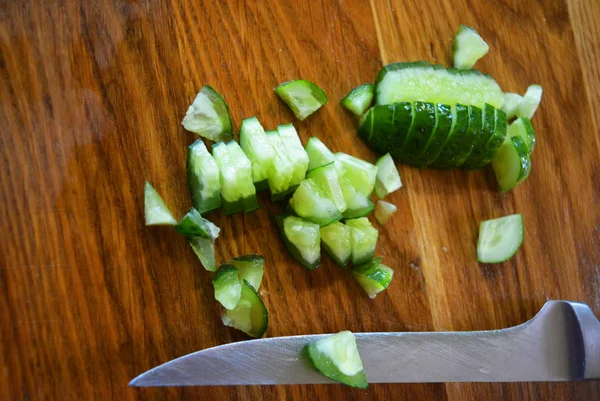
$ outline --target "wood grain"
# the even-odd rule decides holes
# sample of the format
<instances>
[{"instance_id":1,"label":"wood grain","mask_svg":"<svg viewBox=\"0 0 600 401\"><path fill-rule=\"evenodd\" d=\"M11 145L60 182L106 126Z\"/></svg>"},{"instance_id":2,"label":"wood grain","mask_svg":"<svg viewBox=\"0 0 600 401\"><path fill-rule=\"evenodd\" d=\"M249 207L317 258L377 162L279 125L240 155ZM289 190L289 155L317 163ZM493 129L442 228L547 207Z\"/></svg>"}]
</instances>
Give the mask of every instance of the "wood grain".
<instances>
[{"instance_id":1,"label":"wood grain","mask_svg":"<svg viewBox=\"0 0 600 401\"><path fill-rule=\"evenodd\" d=\"M268 129L293 120L304 141L314 134L336 149L373 161L377 157L354 137L355 121L335 103L352 87L372 80L383 62L424 59L448 64L452 37L459 22L477 27L492 49L477 67L495 76L504 90L523 92L532 81L544 85L544 100L534 120L539 139L530 179L508 195L497 194L489 171L422 171L400 165L404 188L390 197L400 210L381 231L379 251L397 274L386 294L369 301L346 273L327 260L312 274L292 262L278 237L271 216L282 208L261 198L263 208L252 214L227 217L215 212L210 218L223 229L217 248L219 261L247 252L263 253L267 262L263 296L272 316L267 336L340 331L405 331L494 329L528 320L548 298L585 301L600 315L600 122L599 35L600 8L594 0L469 2L465 0L430 2L340 0L336 2L212 2L157 0L87 2L83 0L29 1L0 0L0 205L0 353L0 398L13 400L78 399L232 399L591 400L600 398L599 382L573 383L373 385L363 392L336 385L163 389L128 389L128 380L153 366L198 349L245 339L244 334L222 327L210 280L183 239L168 229L143 227L142 181L151 180L178 217L191 205L185 182L185 146L195 139L178 124L200 86L212 84L228 100L236 128L244 117L256 115ZM478 221L514 212L524 213L526 228L526 243L514 259L502 265L479 265L474 258ZM302 76L324 87L331 102L305 122L298 122L270 90L280 82Z\"/></svg>"}]
</instances>

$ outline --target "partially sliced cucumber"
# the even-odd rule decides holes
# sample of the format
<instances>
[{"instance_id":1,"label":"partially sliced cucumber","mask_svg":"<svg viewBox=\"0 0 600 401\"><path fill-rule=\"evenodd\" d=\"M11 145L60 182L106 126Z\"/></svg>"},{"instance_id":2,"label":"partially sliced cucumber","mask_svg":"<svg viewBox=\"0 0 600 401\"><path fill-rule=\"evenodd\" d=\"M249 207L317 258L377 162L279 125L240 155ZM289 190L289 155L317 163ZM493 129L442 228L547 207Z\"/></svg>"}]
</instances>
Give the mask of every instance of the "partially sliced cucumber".
<instances>
[{"instance_id":1,"label":"partially sliced cucumber","mask_svg":"<svg viewBox=\"0 0 600 401\"><path fill-rule=\"evenodd\" d=\"M351 331L343 331L342 332L320 339L307 345L306 348L309 356L317 370L327 377L333 380L353 387L362 388L367 388L368 384L354 335Z\"/></svg>"},{"instance_id":2,"label":"partially sliced cucumber","mask_svg":"<svg viewBox=\"0 0 600 401\"><path fill-rule=\"evenodd\" d=\"M372 212L375 206L368 196L367 196L355 189L351 182L345 177L339 176L341 188L347 208L342 214L343 219L351 219L363 217Z\"/></svg>"},{"instance_id":3,"label":"partially sliced cucumber","mask_svg":"<svg viewBox=\"0 0 600 401\"><path fill-rule=\"evenodd\" d=\"M374 299L377 295L388 287L393 277L394 271L387 266L381 264L381 258L374 258L363 264L352 268L352 274L359 284L367 293L370 298Z\"/></svg>"},{"instance_id":4,"label":"partially sliced cucumber","mask_svg":"<svg viewBox=\"0 0 600 401\"><path fill-rule=\"evenodd\" d=\"M145 224L149 226L154 225L175 225L177 222L169 210L161 197L152 185L146 180L144 187L144 196L145 218Z\"/></svg>"},{"instance_id":5,"label":"partially sliced cucumber","mask_svg":"<svg viewBox=\"0 0 600 401\"><path fill-rule=\"evenodd\" d=\"M532 153L535 147L536 141L536 134L530 119L523 117L516 119L508 128L508 136L513 137L518 136L522 138L525 143L530 154Z\"/></svg>"},{"instance_id":6,"label":"partially sliced cucumber","mask_svg":"<svg viewBox=\"0 0 600 401\"><path fill-rule=\"evenodd\" d=\"M531 161L529 152L526 144L520 136L514 136L506 139L503 144L494 156L492 160L492 165L500 191L504 192L509 191L527 178L531 169Z\"/></svg>"},{"instance_id":7,"label":"partially sliced cucumber","mask_svg":"<svg viewBox=\"0 0 600 401\"><path fill-rule=\"evenodd\" d=\"M475 29L465 25L460 25L460 26L454 40L453 51L454 67L460 69L469 69L489 51L489 46L481 37Z\"/></svg>"},{"instance_id":8,"label":"partially sliced cucumber","mask_svg":"<svg viewBox=\"0 0 600 401\"><path fill-rule=\"evenodd\" d=\"M516 93L505 92L504 95L504 104L502 108L506 114L508 119L514 118L517 114L519 107L524 97Z\"/></svg>"},{"instance_id":9,"label":"partially sliced cucumber","mask_svg":"<svg viewBox=\"0 0 600 401\"><path fill-rule=\"evenodd\" d=\"M238 275L238 270L235 266L228 264L224 264L219 267L212 281L214 289L215 299L225 308L229 310L234 309L240 300L242 289L242 283Z\"/></svg>"},{"instance_id":10,"label":"partially sliced cucumber","mask_svg":"<svg viewBox=\"0 0 600 401\"><path fill-rule=\"evenodd\" d=\"M294 170L294 166L290 158L289 158L287 149L277 131L266 131L268 141L272 146L275 151L272 168L268 173L268 180L271 197L274 201L281 200L288 194Z\"/></svg>"},{"instance_id":11,"label":"partially sliced cucumber","mask_svg":"<svg viewBox=\"0 0 600 401\"><path fill-rule=\"evenodd\" d=\"M363 84L351 90L340 102L341 105L350 111L355 115L360 116L369 108L373 101L374 96L375 88L373 84Z\"/></svg>"},{"instance_id":12,"label":"partially sliced cucumber","mask_svg":"<svg viewBox=\"0 0 600 401\"><path fill-rule=\"evenodd\" d=\"M473 127L472 112L474 112L475 108L471 106L470 109L470 118L468 131L468 135L471 135L469 141L472 145L472 149L465 159L456 161L455 166L463 166L467 168L474 168L475 162L483 156L485 146L494 135L494 131L496 120L495 108L487 103L483 108L482 119L482 128L477 127Z\"/></svg>"},{"instance_id":13,"label":"partially sliced cucumber","mask_svg":"<svg viewBox=\"0 0 600 401\"><path fill-rule=\"evenodd\" d=\"M308 170L309 171L319 167L329 164L335 161L335 157L334 155L321 140L314 136L308 139L305 149L309 159Z\"/></svg>"},{"instance_id":14,"label":"partially sliced cucumber","mask_svg":"<svg viewBox=\"0 0 600 401\"><path fill-rule=\"evenodd\" d=\"M374 189L378 169L377 166L355 157L342 152L335 153L336 163L336 167L342 176L348 179L351 185L359 192L368 197L370 196Z\"/></svg>"},{"instance_id":15,"label":"partially sliced cucumber","mask_svg":"<svg viewBox=\"0 0 600 401\"><path fill-rule=\"evenodd\" d=\"M435 129L436 121L435 105L433 103L416 101L412 104L413 115L413 119L403 144L401 148L393 149L390 153L398 160L408 164L415 165L419 164L419 157L425 149L428 142Z\"/></svg>"},{"instance_id":16,"label":"partially sliced cucumber","mask_svg":"<svg viewBox=\"0 0 600 401\"><path fill-rule=\"evenodd\" d=\"M263 336L268 326L268 312L262 300L254 288L245 280L242 283L241 297L233 310L226 310L222 316L222 320L225 325L242 331L252 337L258 338Z\"/></svg>"},{"instance_id":17,"label":"partially sliced cucumber","mask_svg":"<svg viewBox=\"0 0 600 401\"><path fill-rule=\"evenodd\" d=\"M495 121L492 135L485 145L484 145L478 158L472 160L470 164L465 163L465 167L474 169L478 169L483 167L490 163L494 156L505 141L507 134L507 122L506 113L500 109L495 109Z\"/></svg>"},{"instance_id":18,"label":"partially sliced cucumber","mask_svg":"<svg viewBox=\"0 0 600 401\"><path fill-rule=\"evenodd\" d=\"M211 154L208 151L203 141L198 138L192 145L188 146L186 168L188 188L191 195L194 208L201 214L215 210L221 207L221 196L220 192L221 188L218 165Z\"/></svg>"},{"instance_id":19,"label":"partially sliced cucumber","mask_svg":"<svg viewBox=\"0 0 600 401\"><path fill-rule=\"evenodd\" d=\"M302 145L296 130L292 124L288 124L284 125L279 125L277 128L278 133L281 137L294 168L290 184L290 189L297 187L305 177L308 168L309 160L308 155Z\"/></svg>"},{"instance_id":20,"label":"partially sliced cucumber","mask_svg":"<svg viewBox=\"0 0 600 401\"><path fill-rule=\"evenodd\" d=\"M309 221L321 226L325 226L333 222L341 219L342 215L335 203L323 189L312 179L305 179L299 186L290 200L289 204L297 215Z\"/></svg>"},{"instance_id":21,"label":"partially sliced cucumber","mask_svg":"<svg viewBox=\"0 0 600 401\"><path fill-rule=\"evenodd\" d=\"M194 252L199 259L204 268L209 271L216 271L216 264L214 252L214 239L201 237L188 237L188 241Z\"/></svg>"},{"instance_id":22,"label":"partially sliced cucumber","mask_svg":"<svg viewBox=\"0 0 600 401\"><path fill-rule=\"evenodd\" d=\"M188 212L174 227L177 232L187 237L194 237L198 236L200 237L214 239L218 238L220 231L218 227L209 221L203 218L195 208L191 208Z\"/></svg>"},{"instance_id":23,"label":"partially sliced cucumber","mask_svg":"<svg viewBox=\"0 0 600 401\"><path fill-rule=\"evenodd\" d=\"M373 258L376 247L378 236L378 230L374 228L366 217L346 220L346 225L351 228L352 252L352 263L355 265L359 265Z\"/></svg>"},{"instance_id":24,"label":"partially sliced cucumber","mask_svg":"<svg viewBox=\"0 0 600 401\"><path fill-rule=\"evenodd\" d=\"M517 116L532 119L535 112L539 106L541 102L542 95L543 91L541 86L537 84L533 84L528 87L526 92L523 97L521 104L520 104L517 112Z\"/></svg>"},{"instance_id":25,"label":"partially sliced cucumber","mask_svg":"<svg viewBox=\"0 0 600 401\"><path fill-rule=\"evenodd\" d=\"M320 263L320 228L318 224L315 224L301 218L287 214L280 214L275 217L278 226L287 248L293 257L302 265L310 270L316 269Z\"/></svg>"},{"instance_id":26,"label":"partially sliced cucumber","mask_svg":"<svg viewBox=\"0 0 600 401\"><path fill-rule=\"evenodd\" d=\"M388 152L376 162L377 169L375 191L380 198L383 198L389 194L401 188L402 184L400 175L391 156Z\"/></svg>"},{"instance_id":27,"label":"partially sliced cucumber","mask_svg":"<svg viewBox=\"0 0 600 401\"><path fill-rule=\"evenodd\" d=\"M324 249L334 260L338 264L343 267L347 265L350 260L352 248L351 235L351 228L348 226L340 222L336 222L320 229L320 234Z\"/></svg>"},{"instance_id":28,"label":"partially sliced cucumber","mask_svg":"<svg viewBox=\"0 0 600 401\"><path fill-rule=\"evenodd\" d=\"M327 103L328 99L324 91L318 86L312 82L300 79L283 83L274 89L276 93L291 109L299 120L303 120Z\"/></svg>"},{"instance_id":29,"label":"partially sliced cucumber","mask_svg":"<svg viewBox=\"0 0 600 401\"><path fill-rule=\"evenodd\" d=\"M463 162L470 153L473 147L472 139L475 129L481 130L482 112L480 108L473 106L466 106L461 104L457 104L451 107L452 113L452 123L448 137L437 157L430 164L431 167L443 169L455 167ZM473 128L469 132L469 127ZM473 121L480 121L478 123Z\"/></svg>"},{"instance_id":30,"label":"partially sliced cucumber","mask_svg":"<svg viewBox=\"0 0 600 401\"><path fill-rule=\"evenodd\" d=\"M511 258L517 251L523 242L524 234L523 216L520 214L515 214L496 219L483 221L480 225L477 249L477 257L479 262L486 263L498 263L503 262Z\"/></svg>"},{"instance_id":31,"label":"partially sliced cucumber","mask_svg":"<svg viewBox=\"0 0 600 401\"><path fill-rule=\"evenodd\" d=\"M243 119L240 129L239 138L239 144L251 163L252 177L254 183L258 191L266 189L268 185L269 172L273 170L273 164L275 155L275 151L268 139L264 129L256 117Z\"/></svg>"},{"instance_id":32,"label":"partially sliced cucumber","mask_svg":"<svg viewBox=\"0 0 600 401\"><path fill-rule=\"evenodd\" d=\"M229 263L237 268L240 281L241 280L245 280L257 290L260 288L264 273L264 257L256 254L249 254L233 258Z\"/></svg>"},{"instance_id":33,"label":"partially sliced cucumber","mask_svg":"<svg viewBox=\"0 0 600 401\"><path fill-rule=\"evenodd\" d=\"M309 171L306 178L313 179L316 183L329 197L334 202L341 214L347 209L347 207L340 184L336 168L334 162L314 169Z\"/></svg>"},{"instance_id":34,"label":"partially sliced cucumber","mask_svg":"<svg viewBox=\"0 0 600 401\"><path fill-rule=\"evenodd\" d=\"M199 135L212 141L227 141L232 139L232 126L228 107L223 98L210 86L204 86L197 95L192 104L187 111L182 123L185 129Z\"/></svg>"},{"instance_id":35,"label":"partially sliced cucumber","mask_svg":"<svg viewBox=\"0 0 600 401\"><path fill-rule=\"evenodd\" d=\"M384 225L391 217L397 210L397 208L394 204L379 200L375 208L374 216L376 220L380 225Z\"/></svg>"}]
</instances>

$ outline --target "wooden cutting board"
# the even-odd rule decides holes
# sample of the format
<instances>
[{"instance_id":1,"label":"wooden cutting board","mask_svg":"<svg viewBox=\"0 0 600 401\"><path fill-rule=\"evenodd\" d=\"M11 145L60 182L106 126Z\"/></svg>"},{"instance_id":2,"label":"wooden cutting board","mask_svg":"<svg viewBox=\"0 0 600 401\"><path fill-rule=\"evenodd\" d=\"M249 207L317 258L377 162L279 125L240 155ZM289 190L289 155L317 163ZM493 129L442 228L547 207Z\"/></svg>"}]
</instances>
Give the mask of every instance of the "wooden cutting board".
<instances>
[{"instance_id":1,"label":"wooden cutting board","mask_svg":"<svg viewBox=\"0 0 600 401\"><path fill-rule=\"evenodd\" d=\"M247 339L243 334L222 326L212 290L210 273L203 270L185 240L169 229L144 227L142 190L144 179L153 183L178 217L191 206L185 180L185 151L194 138L179 125L186 109L203 83L213 85L228 101L236 129L244 117L257 115L266 128L293 121L304 141L316 135L332 148L375 162L377 156L355 137L356 122L337 102L351 87L373 80L381 65L392 61L421 60L449 64L453 36L460 22L474 26L490 44L490 52L476 67L495 76L504 90L521 93L533 82L544 85L543 102L533 121L539 137L530 178L508 195L496 192L492 171L422 171L400 164L404 187L389 198L400 210L381 231L378 252L396 272L389 290L371 301L346 272L325 258L319 270L310 273L292 261L279 238L271 217L283 207L261 198L262 209L252 214L226 217L219 212L209 217L223 230L216 248L219 262L251 251L265 255L266 265L263 296L270 312L269 336L351 331L409 331L494 329L518 324L532 317L548 298L585 301L600 315L600 94L600 5L596 0L538 1L380 1L297 2L267 1L242 3L163 0L64 1L0 1L0 203L0 398L15 400L201 399L396 400L599 400L599 382L550 384L436 384L374 385L359 391L338 385L163 389L129 389L126 383L137 374L176 357L210 346ZM479 221L512 213L524 214L526 240L516 256L504 264L484 265L474 260ZM316 82L328 92L330 103L304 122L298 122L271 90L280 82L301 77Z\"/></svg>"}]
</instances>

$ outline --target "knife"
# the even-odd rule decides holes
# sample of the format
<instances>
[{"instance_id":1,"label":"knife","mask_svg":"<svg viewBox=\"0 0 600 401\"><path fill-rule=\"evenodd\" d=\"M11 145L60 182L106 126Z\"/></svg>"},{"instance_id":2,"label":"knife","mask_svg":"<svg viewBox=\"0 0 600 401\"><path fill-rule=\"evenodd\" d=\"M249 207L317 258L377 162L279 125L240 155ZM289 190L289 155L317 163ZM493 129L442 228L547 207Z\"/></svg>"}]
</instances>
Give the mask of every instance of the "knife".
<instances>
[{"instance_id":1,"label":"knife","mask_svg":"<svg viewBox=\"0 0 600 401\"><path fill-rule=\"evenodd\" d=\"M443 382L495 382L584 380L600 378L600 323L587 304L565 301L548 301L534 318L520 325L500 330L463 332L415 332L355 333L357 344L369 383ZM252 340L226 344L186 355L149 370L131 381L129 386L189 386L302 384L335 383L319 373L301 351L310 342L321 338L326 335L302 335Z\"/></svg>"}]
</instances>

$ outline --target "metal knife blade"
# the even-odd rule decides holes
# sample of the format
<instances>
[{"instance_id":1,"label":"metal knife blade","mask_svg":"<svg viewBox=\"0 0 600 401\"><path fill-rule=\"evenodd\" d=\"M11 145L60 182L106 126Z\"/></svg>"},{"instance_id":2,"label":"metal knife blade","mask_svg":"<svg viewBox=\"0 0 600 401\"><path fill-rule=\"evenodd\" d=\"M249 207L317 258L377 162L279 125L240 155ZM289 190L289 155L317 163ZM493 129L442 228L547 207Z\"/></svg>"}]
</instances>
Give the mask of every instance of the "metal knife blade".
<instances>
[{"instance_id":1,"label":"metal knife blade","mask_svg":"<svg viewBox=\"0 0 600 401\"><path fill-rule=\"evenodd\" d=\"M592 379L600 379L600 323L587 305L569 301L548 301L534 318L521 325L501 330L464 332L355 333L368 383L435 382L502 382L525 381L558 381ZM319 373L301 353L305 345L325 335L303 335L299 336L269 338L232 343L203 350L176 359L143 373L130 382L130 386L184 386L229 385L309 384L334 382Z\"/></svg>"}]
</instances>

